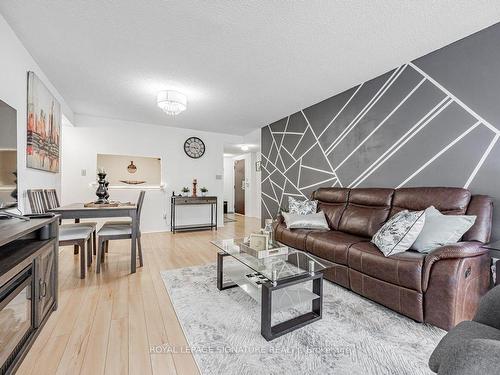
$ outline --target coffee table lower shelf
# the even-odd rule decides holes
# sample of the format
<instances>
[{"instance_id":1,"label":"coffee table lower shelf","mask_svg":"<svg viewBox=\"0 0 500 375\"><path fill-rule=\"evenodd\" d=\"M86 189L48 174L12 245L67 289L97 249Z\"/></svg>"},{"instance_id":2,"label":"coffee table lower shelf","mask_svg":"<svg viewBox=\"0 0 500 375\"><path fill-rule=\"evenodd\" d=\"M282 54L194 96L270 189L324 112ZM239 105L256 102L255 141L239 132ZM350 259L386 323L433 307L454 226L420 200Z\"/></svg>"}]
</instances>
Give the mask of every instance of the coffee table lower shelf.
<instances>
[{"instance_id":1,"label":"coffee table lower shelf","mask_svg":"<svg viewBox=\"0 0 500 375\"><path fill-rule=\"evenodd\" d=\"M301 275L287 278L274 283L270 282L263 283L260 288L248 280L245 275L256 271L235 260L234 264L228 265L224 269L224 259L230 255L223 252L218 252L217 259L217 286L219 290L223 290L235 287L239 287L261 304L261 333L264 338L269 341L321 319L322 315L323 279L323 273L305 273ZM311 303L311 311L276 324L272 326L272 313L303 303ZM224 276L230 279L230 282L224 282ZM312 282L312 291L306 287Z\"/></svg>"}]
</instances>

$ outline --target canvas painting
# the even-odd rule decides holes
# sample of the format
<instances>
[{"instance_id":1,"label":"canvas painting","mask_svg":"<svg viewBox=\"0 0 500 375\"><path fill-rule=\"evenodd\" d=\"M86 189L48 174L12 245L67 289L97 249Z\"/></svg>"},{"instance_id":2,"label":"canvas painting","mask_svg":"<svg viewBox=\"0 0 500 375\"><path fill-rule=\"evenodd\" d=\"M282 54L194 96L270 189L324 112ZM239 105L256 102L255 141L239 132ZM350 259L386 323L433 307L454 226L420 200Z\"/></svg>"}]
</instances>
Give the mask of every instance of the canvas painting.
<instances>
[{"instance_id":1,"label":"canvas painting","mask_svg":"<svg viewBox=\"0 0 500 375\"><path fill-rule=\"evenodd\" d=\"M59 172L61 113L61 108L60 104L36 75L34 72L28 72L28 91L27 114L27 167L57 173Z\"/></svg>"}]
</instances>

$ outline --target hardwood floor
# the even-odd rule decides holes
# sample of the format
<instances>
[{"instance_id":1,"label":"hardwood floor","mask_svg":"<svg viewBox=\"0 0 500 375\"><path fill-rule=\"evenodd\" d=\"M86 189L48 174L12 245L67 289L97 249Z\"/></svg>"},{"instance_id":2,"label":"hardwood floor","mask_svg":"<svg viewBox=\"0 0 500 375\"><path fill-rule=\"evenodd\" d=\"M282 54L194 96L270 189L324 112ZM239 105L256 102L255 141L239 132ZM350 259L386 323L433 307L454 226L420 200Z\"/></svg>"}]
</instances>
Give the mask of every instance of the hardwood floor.
<instances>
[{"instance_id":1,"label":"hardwood floor","mask_svg":"<svg viewBox=\"0 0 500 375\"><path fill-rule=\"evenodd\" d=\"M161 233L143 234L144 267L138 268L136 274L130 274L130 242L126 240L111 242L104 267L99 275L95 275L95 261L84 280L79 279L79 259L71 247L60 248L60 281L59 308L52 315L18 370L19 374L198 374L198 369L191 354L179 353L150 354L150 346L167 344L173 347L186 347L186 341L160 275L162 270L212 263L216 261L216 249L209 241L216 238L240 237L260 228L260 220L239 216L236 222L227 223L224 228L211 232Z\"/></svg>"}]
</instances>

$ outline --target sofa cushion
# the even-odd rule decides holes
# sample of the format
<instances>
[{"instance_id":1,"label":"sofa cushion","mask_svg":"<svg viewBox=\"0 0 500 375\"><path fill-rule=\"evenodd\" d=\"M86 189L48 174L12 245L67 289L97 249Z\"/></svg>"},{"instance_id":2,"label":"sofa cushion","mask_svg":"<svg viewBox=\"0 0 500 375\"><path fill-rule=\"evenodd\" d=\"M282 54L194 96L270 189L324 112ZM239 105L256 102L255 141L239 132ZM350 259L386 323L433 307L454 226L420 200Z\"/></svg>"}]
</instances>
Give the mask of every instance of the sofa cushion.
<instances>
[{"instance_id":1,"label":"sofa cushion","mask_svg":"<svg viewBox=\"0 0 500 375\"><path fill-rule=\"evenodd\" d=\"M414 188L403 188L395 190L390 215L391 217L398 212L406 209L412 211L416 211L425 210L428 206L433 206L444 214L465 215L471 196L471 192L463 188L441 187L416 187Z\"/></svg>"},{"instance_id":2,"label":"sofa cushion","mask_svg":"<svg viewBox=\"0 0 500 375\"><path fill-rule=\"evenodd\" d=\"M447 333L442 339L432 354L429 360L429 366L431 370L437 373L441 363L445 357L453 355L453 351L457 350L469 340L476 339L487 339L500 340L500 330L491 327L483 324L472 321L463 321Z\"/></svg>"},{"instance_id":3,"label":"sofa cushion","mask_svg":"<svg viewBox=\"0 0 500 375\"><path fill-rule=\"evenodd\" d=\"M306 243L306 250L319 257L339 264L348 265L348 251L351 245L364 241L369 241L369 239L337 231L327 231L325 232L312 232L307 236Z\"/></svg>"},{"instance_id":4,"label":"sofa cushion","mask_svg":"<svg viewBox=\"0 0 500 375\"><path fill-rule=\"evenodd\" d=\"M288 229L284 223L280 223L276 228L275 234L276 240L284 244L293 248L301 250L305 250L306 246L306 239L309 234L312 233L312 230L300 229Z\"/></svg>"},{"instance_id":5,"label":"sofa cushion","mask_svg":"<svg viewBox=\"0 0 500 375\"><path fill-rule=\"evenodd\" d=\"M387 257L371 242L361 242L351 246L348 255L348 263L349 267L372 277L400 286L422 292L422 272L425 256L427 255L412 251L408 251Z\"/></svg>"},{"instance_id":6,"label":"sofa cushion","mask_svg":"<svg viewBox=\"0 0 500 375\"><path fill-rule=\"evenodd\" d=\"M323 211L325 215L330 228L334 230L338 230L339 222L347 204L349 193L349 188L318 188L313 194L313 199L318 200L318 210Z\"/></svg>"},{"instance_id":7,"label":"sofa cushion","mask_svg":"<svg viewBox=\"0 0 500 375\"><path fill-rule=\"evenodd\" d=\"M363 188L361 189L352 189L349 194L348 204L342 215L339 225L339 230L348 233L364 237L372 237L382 226L388 218L391 207L392 196L394 191L393 189L377 188Z\"/></svg>"}]
</instances>

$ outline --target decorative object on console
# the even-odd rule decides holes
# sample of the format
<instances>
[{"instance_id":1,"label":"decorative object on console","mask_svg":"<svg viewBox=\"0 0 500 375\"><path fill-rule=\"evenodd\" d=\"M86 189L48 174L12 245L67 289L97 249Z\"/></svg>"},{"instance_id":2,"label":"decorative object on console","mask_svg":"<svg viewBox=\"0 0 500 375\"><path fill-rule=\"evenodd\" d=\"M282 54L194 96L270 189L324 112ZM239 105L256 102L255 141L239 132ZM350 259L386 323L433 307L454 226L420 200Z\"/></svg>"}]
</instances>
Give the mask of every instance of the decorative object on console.
<instances>
[{"instance_id":1,"label":"decorative object on console","mask_svg":"<svg viewBox=\"0 0 500 375\"><path fill-rule=\"evenodd\" d=\"M312 214L317 212L317 201L313 200L306 200L302 201L289 196L289 213L292 214L303 215Z\"/></svg>"},{"instance_id":2,"label":"decorative object on console","mask_svg":"<svg viewBox=\"0 0 500 375\"><path fill-rule=\"evenodd\" d=\"M472 226L475 222L477 216L469 215L444 215L434 207L430 206L425 211L425 225L412 246L412 249L423 253L427 253L439 247L450 244L457 243L460 239Z\"/></svg>"},{"instance_id":3,"label":"decorative object on console","mask_svg":"<svg viewBox=\"0 0 500 375\"><path fill-rule=\"evenodd\" d=\"M182 196L187 197L189 192L190 191L188 187L184 187L181 189L182 195Z\"/></svg>"},{"instance_id":4,"label":"decorative object on console","mask_svg":"<svg viewBox=\"0 0 500 375\"><path fill-rule=\"evenodd\" d=\"M321 210L320 212L303 215L291 214L293 213L287 215L287 227L290 229L315 229L319 230L324 229L329 229L329 227L324 214Z\"/></svg>"},{"instance_id":5,"label":"decorative object on console","mask_svg":"<svg viewBox=\"0 0 500 375\"><path fill-rule=\"evenodd\" d=\"M197 137L190 137L185 141L184 146L184 150L186 154L187 155L192 158L195 159L199 158L203 156L205 152L205 145L203 141L199 138Z\"/></svg>"},{"instance_id":6,"label":"decorative object on console","mask_svg":"<svg viewBox=\"0 0 500 375\"><path fill-rule=\"evenodd\" d=\"M97 182L98 182L98 187L96 191L96 195L99 199L94 203L101 204L105 204L109 203L108 200L109 197L107 185L108 184L106 180L105 181L106 174L104 170L99 170L98 174L97 174L99 178Z\"/></svg>"},{"instance_id":7,"label":"decorative object on console","mask_svg":"<svg viewBox=\"0 0 500 375\"><path fill-rule=\"evenodd\" d=\"M131 161L129 165L127 167L127 171L132 174L135 173L136 173L137 169L136 164L135 166L133 161Z\"/></svg>"},{"instance_id":8,"label":"decorative object on console","mask_svg":"<svg viewBox=\"0 0 500 375\"><path fill-rule=\"evenodd\" d=\"M396 214L383 225L372 238L371 242L376 245L385 256L389 256L406 251L411 247L424 227L425 221L425 211L412 211L404 210Z\"/></svg>"},{"instance_id":9,"label":"decorative object on console","mask_svg":"<svg viewBox=\"0 0 500 375\"><path fill-rule=\"evenodd\" d=\"M205 197L207 192L208 192L208 189L206 187L202 187L200 190L203 197Z\"/></svg>"},{"instance_id":10,"label":"decorative object on console","mask_svg":"<svg viewBox=\"0 0 500 375\"><path fill-rule=\"evenodd\" d=\"M35 73L30 71L28 75L27 114L27 143L26 156L27 167L55 173L59 173L61 110L60 104L37 76Z\"/></svg>"},{"instance_id":11,"label":"decorative object on console","mask_svg":"<svg viewBox=\"0 0 500 375\"><path fill-rule=\"evenodd\" d=\"M197 179L193 179L192 186L192 197L197 197Z\"/></svg>"}]
</instances>

